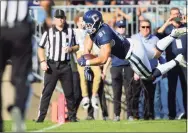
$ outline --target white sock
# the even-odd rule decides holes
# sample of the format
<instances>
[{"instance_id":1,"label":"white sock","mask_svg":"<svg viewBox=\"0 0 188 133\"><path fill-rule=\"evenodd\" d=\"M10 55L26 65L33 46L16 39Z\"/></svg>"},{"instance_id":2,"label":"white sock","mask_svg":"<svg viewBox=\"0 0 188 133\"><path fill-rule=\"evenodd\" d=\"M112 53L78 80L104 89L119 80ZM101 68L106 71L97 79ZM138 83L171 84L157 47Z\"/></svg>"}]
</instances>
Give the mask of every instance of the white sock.
<instances>
[{"instance_id":1,"label":"white sock","mask_svg":"<svg viewBox=\"0 0 188 133\"><path fill-rule=\"evenodd\" d=\"M166 73L177 65L176 61L175 60L171 60L171 61L164 63L166 64L162 64L156 67L158 68L156 69L160 70L160 71L162 75Z\"/></svg>"},{"instance_id":2,"label":"white sock","mask_svg":"<svg viewBox=\"0 0 188 133\"><path fill-rule=\"evenodd\" d=\"M158 50L163 51L167 48L174 39L174 38L169 35L167 36L162 39L158 41L156 46Z\"/></svg>"}]
</instances>

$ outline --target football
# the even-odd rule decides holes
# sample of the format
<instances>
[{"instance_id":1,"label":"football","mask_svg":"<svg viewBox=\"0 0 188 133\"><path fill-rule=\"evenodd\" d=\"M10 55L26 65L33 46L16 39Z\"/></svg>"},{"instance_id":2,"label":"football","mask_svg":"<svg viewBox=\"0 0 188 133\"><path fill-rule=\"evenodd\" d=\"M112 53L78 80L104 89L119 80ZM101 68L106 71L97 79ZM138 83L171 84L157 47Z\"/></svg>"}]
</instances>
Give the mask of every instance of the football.
<instances>
[{"instance_id":1,"label":"football","mask_svg":"<svg viewBox=\"0 0 188 133\"><path fill-rule=\"evenodd\" d=\"M96 58L98 56L91 54L86 54L84 55L83 55L86 60L88 60Z\"/></svg>"}]
</instances>

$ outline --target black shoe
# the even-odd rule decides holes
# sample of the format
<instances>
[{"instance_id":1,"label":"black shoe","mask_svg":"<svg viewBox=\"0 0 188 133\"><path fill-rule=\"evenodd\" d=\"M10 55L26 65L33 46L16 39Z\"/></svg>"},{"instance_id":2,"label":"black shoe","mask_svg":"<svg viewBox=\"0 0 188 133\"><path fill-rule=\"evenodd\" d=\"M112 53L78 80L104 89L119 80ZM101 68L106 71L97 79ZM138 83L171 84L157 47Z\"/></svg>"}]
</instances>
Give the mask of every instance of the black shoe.
<instances>
[{"instance_id":1,"label":"black shoe","mask_svg":"<svg viewBox=\"0 0 188 133\"><path fill-rule=\"evenodd\" d=\"M38 118L38 119L34 121L37 123L43 123L44 121L44 119Z\"/></svg>"},{"instance_id":2,"label":"black shoe","mask_svg":"<svg viewBox=\"0 0 188 133\"><path fill-rule=\"evenodd\" d=\"M78 118L73 118L69 119L69 122L80 122L76 119Z\"/></svg>"},{"instance_id":3,"label":"black shoe","mask_svg":"<svg viewBox=\"0 0 188 133\"><path fill-rule=\"evenodd\" d=\"M94 117L92 116L87 116L86 120L94 120Z\"/></svg>"},{"instance_id":4,"label":"black shoe","mask_svg":"<svg viewBox=\"0 0 188 133\"><path fill-rule=\"evenodd\" d=\"M103 119L105 121L109 120L108 116L104 116Z\"/></svg>"},{"instance_id":5,"label":"black shoe","mask_svg":"<svg viewBox=\"0 0 188 133\"><path fill-rule=\"evenodd\" d=\"M37 120L34 122L39 123L43 123L45 121L41 120Z\"/></svg>"}]
</instances>

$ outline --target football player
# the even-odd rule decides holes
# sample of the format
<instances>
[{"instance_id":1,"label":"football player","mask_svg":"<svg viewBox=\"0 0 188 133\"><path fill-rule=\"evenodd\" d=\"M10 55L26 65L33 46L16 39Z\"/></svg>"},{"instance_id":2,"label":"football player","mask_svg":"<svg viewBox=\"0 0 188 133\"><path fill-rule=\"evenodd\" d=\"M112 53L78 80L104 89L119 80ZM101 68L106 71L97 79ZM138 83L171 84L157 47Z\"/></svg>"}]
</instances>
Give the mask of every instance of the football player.
<instances>
[{"instance_id":1,"label":"football player","mask_svg":"<svg viewBox=\"0 0 188 133\"><path fill-rule=\"evenodd\" d=\"M153 72L152 70L149 61L151 59L160 57L161 53L166 49L175 38L178 38L186 33L187 29L185 28L181 28L172 30L171 34L168 36L158 41L156 48L150 50L150 51L146 50L142 44L138 41L124 38L122 36L117 34L117 32L110 28L107 24L103 23L103 20L102 15L99 11L95 10L88 10L84 15L83 19L84 23L84 27L89 35L89 36L86 37L85 42L85 54L86 54L90 53L93 43L95 43L100 49L100 53L98 57L90 60L86 60L83 55L82 57L78 59L78 64L82 66L102 65L105 64L108 59L111 55L115 56L121 59L127 59L130 63L133 70L143 79L151 80L155 81L159 77L177 65L180 65L184 67L187 65L182 54L176 55L178 56L174 59L162 65L156 67L156 68Z\"/></svg>"}]
</instances>

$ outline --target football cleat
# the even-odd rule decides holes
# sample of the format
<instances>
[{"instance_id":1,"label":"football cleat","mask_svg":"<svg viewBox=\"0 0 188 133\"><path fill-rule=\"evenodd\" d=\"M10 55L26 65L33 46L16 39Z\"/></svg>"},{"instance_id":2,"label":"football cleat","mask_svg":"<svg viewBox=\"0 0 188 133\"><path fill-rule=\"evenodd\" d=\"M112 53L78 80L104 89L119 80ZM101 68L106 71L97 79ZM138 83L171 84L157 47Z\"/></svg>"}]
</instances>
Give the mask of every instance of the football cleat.
<instances>
[{"instance_id":1,"label":"football cleat","mask_svg":"<svg viewBox=\"0 0 188 133\"><path fill-rule=\"evenodd\" d=\"M183 67L187 67L187 62L185 60L183 55L182 54L178 54L175 59L179 64L179 65Z\"/></svg>"}]
</instances>

